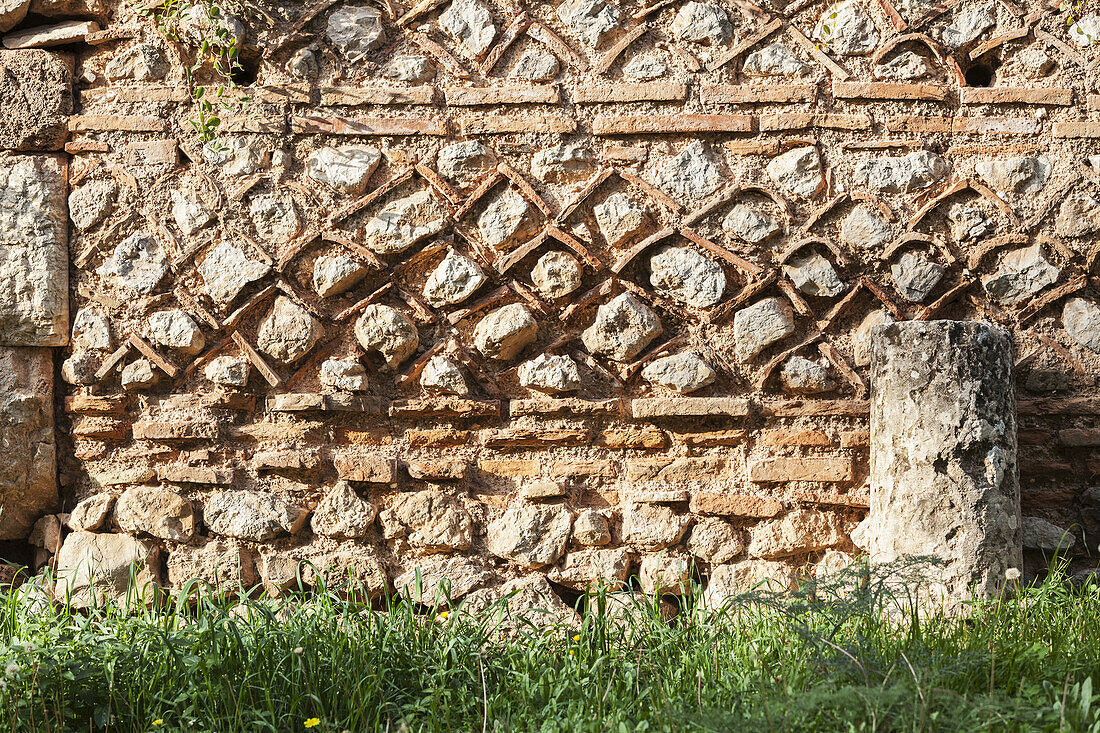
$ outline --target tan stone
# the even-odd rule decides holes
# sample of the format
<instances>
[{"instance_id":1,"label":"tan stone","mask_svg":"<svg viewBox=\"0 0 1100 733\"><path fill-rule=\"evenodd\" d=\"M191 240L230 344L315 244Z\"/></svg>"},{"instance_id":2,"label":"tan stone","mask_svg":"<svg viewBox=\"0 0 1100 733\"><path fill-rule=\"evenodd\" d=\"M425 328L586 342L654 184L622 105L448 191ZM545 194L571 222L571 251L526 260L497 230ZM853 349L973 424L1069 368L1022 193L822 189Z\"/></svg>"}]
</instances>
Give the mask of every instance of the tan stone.
<instances>
[{"instance_id":1,"label":"tan stone","mask_svg":"<svg viewBox=\"0 0 1100 733\"><path fill-rule=\"evenodd\" d=\"M839 544L847 539L841 518L835 514L809 509L796 509L779 518L762 522L752 528L748 552L751 557L772 559L802 554L822 549Z\"/></svg>"},{"instance_id":2,"label":"tan stone","mask_svg":"<svg viewBox=\"0 0 1100 733\"><path fill-rule=\"evenodd\" d=\"M198 546L180 545L169 554L167 564L168 582L172 589L179 590L190 581L194 580L222 589L249 588L255 584L257 579L253 555L250 550L236 543L219 540L207 540Z\"/></svg>"},{"instance_id":3,"label":"tan stone","mask_svg":"<svg viewBox=\"0 0 1100 733\"><path fill-rule=\"evenodd\" d=\"M560 566L550 570L547 577L554 582L581 591L600 586L616 589L620 587L626 582L630 567L630 557L628 551L622 547L613 549L592 549L576 551L566 554Z\"/></svg>"},{"instance_id":4,"label":"tan stone","mask_svg":"<svg viewBox=\"0 0 1100 733\"><path fill-rule=\"evenodd\" d=\"M164 539L180 542L188 542L195 533L195 518L192 504L175 493L167 490L153 487L132 487L124 492L115 504L115 519L124 531L145 534Z\"/></svg>"},{"instance_id":5,"label":"tan stone","mask_svg":"<svg viewBox=\"0 0 1100 733\"><path fill-rule=\"evenodd\" d=\"M339 481L328 493L314 511L311 522L313 531L318 534L343 539L359 538L365 536L376 515L375 507L368 501L361 498L346 481Z\"/></svg>"},{"instance_id":6,"label":"tan stone","mask_svg":"<svg viewBox=\"0 0 1100 733\"><path fill-rule=\"evenodd\" d=\"M119 534L97 534L86 532L72 532L66 539L57 557L56 580L54 594L59 601L69 600L73 606L80 608L124 598L130 590L135 596L151 601L150 593L160 581L159 564L159 550L154 543Z\"/></svg>"},{"instance_id":7,"label":"tan stone","mask_svg":"<svg viewBox=\"0 0 1100 733\"><path fill-rule=\"evenodd\" d=\"M473 519L456 497L442 492L429 490L400 496L392 506L379 513L386 539L404 538L413 547L429 551L467 550L473 542Z\"/></svg>"}]
</instances>

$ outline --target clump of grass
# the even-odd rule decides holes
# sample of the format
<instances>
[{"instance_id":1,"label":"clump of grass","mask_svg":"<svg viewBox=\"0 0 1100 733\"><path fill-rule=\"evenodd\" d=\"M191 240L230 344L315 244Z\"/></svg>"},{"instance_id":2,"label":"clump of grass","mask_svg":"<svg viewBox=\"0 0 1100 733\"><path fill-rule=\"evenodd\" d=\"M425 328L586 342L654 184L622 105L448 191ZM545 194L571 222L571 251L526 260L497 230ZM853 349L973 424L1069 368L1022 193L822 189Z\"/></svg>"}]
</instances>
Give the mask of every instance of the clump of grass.
<instances>
[{"instance_id":1,"label":"clump of grass","mask_svg":"<svg viewBox=\"0 0 1100 733\"><path fill-rule=\"evenodd\" d=\"M1001 602L973 605L962 613L917 615L906 600L914 578L897 572L888 580L863 568L787 597L757 591L719 611L702 612L690 598L685 612L667 624L655 604L639 602L627 620L595 611L607 605L603 592L592 595L582 626L531 627L507 637L495 632L491 613L474 618L457 610L446 613L393 600L381 613L332 588L294 599L239 601L214 592L190 589L166 604L111 606L80 614L61 605L19 603L14 593L4 601L0 623L0 728L16 731L104 730L121 731L643 731L838 730L853 731L1100 730L1100 702L1092 687L1100 677L1100 586L1073 587L1057 565L1043 583Z\"/></svg>"}]
</instances>

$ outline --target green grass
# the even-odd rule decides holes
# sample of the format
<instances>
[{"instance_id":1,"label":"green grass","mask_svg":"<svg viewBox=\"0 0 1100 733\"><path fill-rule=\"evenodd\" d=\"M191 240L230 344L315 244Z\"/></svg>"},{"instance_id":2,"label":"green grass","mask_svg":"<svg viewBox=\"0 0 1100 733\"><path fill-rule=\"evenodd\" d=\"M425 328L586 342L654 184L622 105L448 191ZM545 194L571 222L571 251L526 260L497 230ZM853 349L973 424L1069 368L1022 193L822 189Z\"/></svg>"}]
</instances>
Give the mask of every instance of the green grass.
<instances>
[{"instance_id":1,"label":"green grass","mask_svg":"<svg viewBox=\"0 0 1100 733\"><path fill-rule=\"evenodd\" d=\"M192 603L167 602L158 610L76 612L7 600L0 623L0 730L237 731L304 731L317 718L313 731L793 731L926 731L1045 730L1100 731L1100 701L1092 686L1100 681L1100 586L1072 588L1057 568L1042 586L1025 589L1009 601L970 607L965 614L919 619L903 612L898 597L912 579L846 578L830 587L808 588L789 600L758 593L721 613L685 612L671 623L662 623L653 608L639 608L627 625L616 625L598 613L587 614L581 628L532 629L508 640L493 632L491 619L438 614L396 602L384 614L324 592L283 604L267 599L240 605L210 594ZM594 610L602 601L598 595L588 600Z\"/></svg>"}]
</instances>

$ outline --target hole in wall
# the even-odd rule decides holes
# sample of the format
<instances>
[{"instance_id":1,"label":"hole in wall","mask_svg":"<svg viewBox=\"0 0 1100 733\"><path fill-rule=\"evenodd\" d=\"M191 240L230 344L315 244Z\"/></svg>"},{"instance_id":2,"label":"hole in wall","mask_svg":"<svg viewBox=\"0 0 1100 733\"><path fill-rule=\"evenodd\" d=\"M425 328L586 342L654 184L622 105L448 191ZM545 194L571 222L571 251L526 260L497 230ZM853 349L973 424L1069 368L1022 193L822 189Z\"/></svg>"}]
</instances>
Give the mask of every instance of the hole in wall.
<instances>
[{"instance_id":1,"label":"hole in wall","mask_svg":"<svg viewBox=\"0 0 1100 733\"><path fill-rule=\"evenodd\" d=\"M967 86L972 87L990 87L994 82L996 71L1001 65L999 58L992 56L986 56L977 60L966 68L964 75Z\"/></svg>"},{"instance_id":2,"label":"hole in wall","mask_svg":"<svg viewBox=\"0 0 1100 733\"><path fill-rule=\"evenodd\" d=\"M242 52L237 59L237 63L231 74L232 79L235 85L242 87L247 87L255 84L258 78L261 62L261 55Z\"/></svg>"}]
</instances>

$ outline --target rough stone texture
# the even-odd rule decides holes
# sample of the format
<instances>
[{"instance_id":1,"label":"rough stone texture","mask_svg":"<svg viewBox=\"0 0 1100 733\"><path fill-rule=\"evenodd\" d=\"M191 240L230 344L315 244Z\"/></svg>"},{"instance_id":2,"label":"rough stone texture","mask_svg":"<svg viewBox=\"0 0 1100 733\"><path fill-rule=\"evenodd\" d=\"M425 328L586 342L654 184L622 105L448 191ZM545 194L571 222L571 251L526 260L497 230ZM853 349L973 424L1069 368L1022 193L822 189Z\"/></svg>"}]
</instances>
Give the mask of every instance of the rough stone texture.
<instances>
[{"instance_id":1,"label":"rough stone texture","mask_svg":"<svg viewBox=\"0 0 1100 733\"><path fill-rule=\"evenodd\" d=\"M623 547L615 549L590 549L571 552L566 554L560 565L549 572L548 577L551 581L575 590L580 591L602 587L612 590L624 587L630 568L630 555Z\"/></svg>"},{"instance_id":2,"label":"rough stone texture","mask_svg":"<svg viewBox=\"0 0 1100 733\"><path fill-rule=\"evenodd\" d=\"M470 297L487 279L481 268L473 261L451 249L428 278L423 291L426 300L435 307L443 307L460 303Z\"/></svg>"},{"instance_id":3,"label":"rough stone texture","mask_svg":"<svg viewBox=\"0 0 1100 733\"><path fill-rule=\"evenodd\" d=\"M142 295L155 291L169 269L169 263L166 254L158 241L148 233L138 232L122 241L115 249L112 255L96 272L103 278L109 280L119 287L128 289Z\"/></svg>"},{"instance_id":4,"label":"rough stone texture","mask_svg":"<svg viewBox=\"0 0 1100 733\"><path fill-rule=\"evenodd\" d=\"M737 312L734 317L734 329L737 355L743 362L751 359L770 345L794 333L794 319L792 310L787 301L776 298L768 298Z\"/></svg>"},{"instance_id":5,"label":"rough stone texture","mask_svg":"<svg viewBox=\"0 0 1100 733\"><path fill-rule=\"evenodd\" d=\"M559 251L551 251L540 257L531 273L531 279L538 292L545 297L554 299L561 298L575 291L581 285L581 271L580 266L576 258L567 253Z\"/></svg>"},{"instance_id":6,"label":"rough stone texture","mask_svg":"<svg viewBox=\"0 0 1100 733\"><path fill-rule=\"evenodd\" d=\"M473 541L473 521L469 513L455 497L439 491L424 491L400 496L391 507L380 512L379 517L386 539L402 538L413 547L427 551L444 551L463 550L469 548Z\"/></svg>"},{"instance_id":7,"label":"rough stone texture","mask_svg":"<svg viewBox=\"0 0 1100 733\"><path fill-rule=\"evenodd\" d=\"M249 362L230 356L219 356L210 361L204 368L204 375L207 380L219 385L237 388L243 388L247 386L251 370Z\"/></svg>"},{"instance_id":8,"label":"rough stone texture","mask_svg":"<svg viewBox=\"0 0 1100 733\"><path fill-rule=\"evenodd\" d=\"M447 212L441 200L430 189L422 189L403 197L394 199L381 208L375 217L368 221L363 235L368 247L379 254L391 255L403 252L419 242L440 232L445 223Z\"/></svg>"},{"instance_id":9,"label":"rough stone texture","mask_svg":"<svg viewBox=\"0 0 1100 733\"><path fill-rule=\"evenodd\" d=\"M853 209L843 220L840 231L841 242L851 247L862 249L874 250L886 244L891 238L893 233L889 224L878 210L870 206L862 205Z\"/></svg>"},{"instance_id":10,"label":"rough stone texture","mask_svg":"<svg viewBox=\"0 0 1100 733\"><path fill-rule=\"evenodd\" d=\"M215 492L205 501L203 521L208 529L216 534L256 541L267 541L288 533L296 532L306 517L306 513L278 496L254 491L234 490Z\"/></svg>"},{"instance_id":11,"label":"rough stone texture","mask_svg":"<svg viewBox=\"0 0 1100 733\"><path fill-rule=\"evenodd\" d=\"M723 229L734 234L743 240L751 244L757 244L781 230L779 224L770 217L757 211L748 205L740 203L733 206L723 221L722 225Z\"/></svg>"},{"instance_id":12,"label":"rough stone texture","mask_svg":"<svg viewBox=\"0 0 1100 733\"><path fill-rule=\"evenodd\" d=\"M1094 302L1078 297L1067 299L1062 314L1062 321L1068 335L1076 342L1095 352L1100 353L1100 308Z\"/></svg>"},{"instance_id":13,"label":"rough stone texture","mask_svg":"<svg viewBox=\"0 0 1100 733\"><path fill-rule=\"evenodd\" d=\"M838 517L832 514L813 510L797 509L777 519L765 520L752 528L747 552L753 558L774 559L816 551L841 543L846 537Z\"/></svg>"},{"instance_id":14,"label":"rough stone texture","mask_svg":"<svg viewBox=\"0 0 1100 733\"><path fill-rule=\"evenodd\" d=\"M354 195L363 192L370 177L377 168L381 160L381 155L378 149L370 146L355 145L357 146L326 147L316 150L306 159L306 170L311 178L346 193Z\"/></svg>"},{"instance_id":15,"label":"rough stone texture","mask_svg":"<svg viewBox=\"0 0 1100 733\"><path fill-rule=\"evenodd\" d=\"M120 377L120 383L123 389L129 391L135 391L151 387L157 382L159 377L156 368L149 359L143 358L130 363L123 368Z\"/></svg>"},{"instance_id":16,"label":"rough stone texture","mask_svg":"<svg viewBox=\"0 0 1100 733\"><path fill-rule=\"evenodd\" d=\"M429 360L421 374L420 381L421 387L430 392L438 392L459 395L465 395L470 392L461 370L453 360L443 356L436 356Z\"/></svg>"},{"instance_id":17,"label":"rough stone texture","mask_svg":"<svg viewBox=\"0 0 1100 733\"><path fill-rule=\"evenodd\" d=\"M958 48L970 43L976 39L986 30L996 24L996 6L992 1L979 5L972 5L957 13L951 24L945 27L940 36L946 45L952 48Z\"/></svg>"},{"instance_id":18,"label":"rough stone texture","mask_svg":"<svg viewBox=\"0 0 1100 733\"><path fill-rule=\"evenodd\" d=\"M846 0L828 5L815 27L813 34L814 38L828 44L830 49L843 56L856 56L869 54L878 47L880 35L874 22L861 3L856 0Z\"/></svg>"},{"instance_id":19,"label":"rough stone texture","mask_svg":"<svg viewBox=\"0 0 1100 733\"><path fill-rule=\"evenodd\" d=\"M380 353L390 368L395 369L417 350L419 339L416 327L404 313L386 305L369 305L355 324L355 336L364 349Z\"/></svg>"},{"instance_id":20,"label":"rough stone texture","mask_svg":"<svg viewBox=\"0 0 1100 733\"><path fill-rule=\"evenodd\" d=\"M905 51L895 56L884 63L876 65L873 74L876 79L882 79L904 81L912 81L925 78L933 74L933 67L926 58L912 51Z\"/></svg>"},{"instance_id":21,"label":"rough stone texture","mask_svg":"<svg viewBox=\"0 0 1100 733\"><path fill-rule=\"evenodd\" d=\"M789 260L783 267L783 271L800 291L808 295L819 297L835 297L844 291L845 285L840 279L831 263L823 256L816 252Z\"/></svg>"},{"instance_id":22,"label":"rough stone texture","mask_svg":"<svg viewBox=\"0 0 1100 733\"><path fill-rule=\"evenodd\" d=\"M865 161L856 168L854 175L855 183L886 193L906 193L926 188L944 177L949 169L948 163L937 154L926 151L916 151L901 157L881 157Z\"/></svg>"},{"instance_id":23,"label":"rough stone texture","mask_svg":"<svg viewBox=\"0 0 1100 733\"><path fill-rule=\"evenodd\" d=\"M0 149L20 151L52 151L61 149L68 138L67 124L68 116L73 113L72 68L64 56L37 49L0 52L0 99L5 101L0 107Z\"/></svg>"},{"instance_id":24,"label":"rough stone texture","mask_svg":"<svg viewBox=\"0 0 1100 733\"><path fill-rule=\"evenodd\" d=\"M174 190L171 194L173 203L172 210L173 220L184 234L190 236L209 224L213 219L213 215L197 200L191 196L182 192Z\"/></svg>"},{"instance_id":25,"label":"rough stone texture","mask_svg":"<svg viewBox=\"0 0 1100 733\"><path fill-rule=\"evenodd\" d=\"M489 525L487 531L487 546L490 553L524 567L535 568L555 563L561 556L569 539L572 523L572 513L560 506L521 506L513 506L498 519Z\"/></svg>"},{"instance_id":26,"label":"rough stone texture","mask_svg":"<svg viewBox=\"0 0 1100 733\"><path fill-rule=\"evenodd\" d=\"M594 324L583 332L582 338L585 348L594 353L602 354L616 361L625 361L639 354L662 330L661 323L654 312L631 294L625 292L598 308Z\"/></svg>"},{"instance_id":27,"label":"rough stone texture","mask_svg":"<svg viewBox=\"0 0 1100 733\"><path fill-rule=\"evenodd\" d=\"M778 43L772 43L754 50L746 56L742 69L746 75L774 76L801 76L807 74L810 70L810 66L804 63L788 46Z\"/></svg>"},{"instance_id":28,"label":"rough stone texture","mask_svg":"<svg viewBox=\"0 0 1100 733\"><path fill-rule=\"evenodd\" d=\"M997 272L983 279L982 284L989 295L1004 305L1015 305L1056 282L1060 274L1060 270L1045 259L1039 245L1030 247L1012 252L1004 257Z\"/></svg>"},{"instance_id":29,"label":"rough stone texture","mask_svg":"<svg viewBox=\"0 0 1100 733\"><path fill-rule=\"evenodd\" d=\"M691 580L693 561L688 554L666 552L647 556L642 559L639 569L639 582L643 591L651 595L670 595L677 596L686 594Z\"/></svg>"},{"instance_id":30,"label":"rough stone texture","mask_svg":"<svg viewBox=\"0 0 1100 733\"><path fill-rule=\"evenodd\" d=\"M60 601L70 601L74 607L84 608L124 598L129 590L137 598L144 597L152 600L150 590L160 583L159 559L160 551L156 543L136 539L124 534L99 534L87 532L74 532L69 534L57 556L54 595Z\"/></svg>"},{"instance_id":31,"label":"rough stone texture","mask_svg":"<svg viewBox=\"0 0 1100 733\"><path fill-rule=\"evenodd\" d=\"M235 177L252 175L268 168L271 162L272 152L263 139L244 136L238 137L224 137L219 139L216 146L209 142L203 149L204 157L210 162L220 168L225 175Z\"/></svg>"},{"instance_id":32,"label":"rough stone texture","mask_svg":"<svg viewBox=\"0 0 1100 733\"><path fill-rule=\"evenodd\" d=\"M340 481L332 488L313 512L311 523L314 533L341 539L350 539L364 537L376 517L376 509L370 502L362 499L346 481Z\"/></svg>"},{"instance_id":33,"label":"rough stone texture","mask_svg":"<svg viewBox=\"0 0 1100 733\"><path fill-rule=\"evenodd\" d=\"M235 588L248 589L257 584L257 576L253 554L246 548L238 544L221 540L207 540L199 546L179 545L169 554L167 562L167 575L170 588L180 590L190 581L197 580L205 584L229 591Z\"/></svg>"},{"instance_id":34,"label":"rough stone texture","mask_svg":"<svg viewBox=\"0 0 1100 733\"><path fill-rule=\"evenodd\" d=\"M0 347L0 442L6 457L0 464L0 540L25 538L34 523L44 512L56 506L58 499L53 403L53 368L51 351L47 349Z\"/></svg>"},{"instance_id":35,"label":"rough stone texture","mask_svg":"<svg viewBox=\"0 0 1100 733\"><path fill-rule=\"evenodd\" d=\"M301 231L301 221L292 197L288 195L276 193L257 196L251 201L250 212L254 226L261 240L278 244L284 244L294 238Z\"/></svg>"},{"instance_id":36,"label":"rough stone texture","mask_svg":"<svg viewBox=\"0 0 1100 733\"><path fill-rule=\"evenodd\" d=\"M60 156L23 156L0 153L0 346L62 346L68 340L68 229L66 164Z\"/></svg>"},{"instance_id":37,"label":"rough stone texture","mask_svg":"<svg viewBox=\"0 0 1100 733\"><path fill-rule=\"evenodd\" d=\"M192 505L178 494L164 489L151 487L131 487L120 496L115 504L114 515L121 529L128 532L139 534L145 534L162 539L185 543L194 535L196 522Z\"/></svg>"},{"instance_id":38,"label":"rough stone texture","mask_svg":"<svg viewBox=\"0 0 1100 733\"><path fill-rule=\"evenodd\" d=\"M871 522L868 531L871 559L880 563L912 555L933 555L947 563L934 571L942 590L956 597L994 598L1005 583L1005 571L1021 567L1021 524L1019 479L1017 469L1016 400L1013 382L1013 349L1008 335L994 326L973 322L936 321L896 323L878 327L874 333L871 432Z\"/></svg>"},{"instance_id":39,"label":"rough stone texture","mask_svg":"<svg viewBox=\"0 0 1100 733\"><path fill-rule=\"evenodd\" d=\"M382 45L385 41L385 35L381 19L381 12L374 7L362 6L340 7L329 15L326 28L326 35L336 48L340 51L353 63L361 60Z\"/></svg>"},{"instance_id":40,"label":"rough stone texture","mask_svg":"<svg viewBox=\"0 0 1100 733\"><path fill-rule=\"evenodd\" d=\"M715 3L690 1L681 6L672 23L671 33L680 40L708 45L718 46L726 42L732 35L732 26L725 10Z\"/></svg>"},{"instance_id":41,"label":"rough stone texture","mask_svg":"<svg viewBox=\"0 0 1100 733\"><path fill-rule=\"evenodd\" d=\"M360 362L330 359L322 363L319 376L322 385L339 391L356 392L368 390L369 382L365 367Z\"/></svg>"},{"instance_id":42,"label":"rough stone texture","mask_svg":"<svg viewBox=\"0 0 1100 733\"><path fill-rule=\"evenodd\" d=\"M198 269L207 292L214 301L224 305L231 303L245 286L267 274L271 270L269 265L251 258L244 250L226 241L221 241L205 258Z\"/></svg>"},{"instance_id":43,"label":"rough stone texture","mask_svg":"<svg viewBox=\"0 0 1100 733\"><path fill-rule=\"evenodd\" d=\"M397 56L383 71L383 75L389 79L413 83L428 81L435 76L435 71L427 57L420 55Z\"/></svg>"},{"instance_id":44,"label":"rough stone texture","mask_svg":"<svg viewBox=\"0 0 1100 733\"><path fill-rule=\"evenodd\" d=\"M667 162L658 172L655 183L661 188L672 193L695 198L702 198L712 194L718 189L721 181L721 173L709 154L708 148L703 141L695 141L686 146L678 155Z\"/></svg>"},{"instance_id":45,"label":"rough stone texture","mask_svg":"<svg viewBox=\"0 0 1100 733\"><path fill-rule=\"evenodd\" d=\"M104 350L110 348L111 344L110 326L107 318L98 308L86 307L79 310L73 319L71 345L75 348Z\"/></svg>"},{"instance_id":46,"label":"rough stone texture","mask_svg":"<svg viewBox=\"0 0 1100 733\"><path fill-rule=\"evenodd\" d=\"M560 71L560 65L556 56L540 48L527 48L517 61L511 72L511 77L535 81L548 81L554 79Z\"/></svg>"},{"instance_id":47,"label":"rough stone texture","mask_svg":"<svg viewBox=\"0 0 1100 733\"><path fill-rule=\"evenodd\" d=\"M477 0L453 0L439 19L440 26L469 56L480 57L489 47L497 34L490 11Z\"/></svg>"},{"instance_id":48,"label":"rough stone texture","mask_svg":"<svg viewBox=\"0 0 1100 733\"><path fill-rule=\"evenodd\" d=\"M446 606L451 602L459 600L475 589L489 583L493 577L492 572L484 565L463 557L453 557L444 559L427 559L411 566L394 579L394 586L401 596L415 603Z\"/></svg>"},{"instance_id":49,"label":"rough stone texture","mask_svg":"<svg viewBox=\"0 0 1100 733\"><path fill-rule=\"evenodd\" d=\"M585 176L591 169L593 158L592 151L587 145L575 143L567 143L538 151L532 158L531 172L541 180L549 182L565 182Z\"/></svg>"},{"instance_id":50,"label":"rough stone texture","mask_svg":"<svg viewBox=\"0 0 1100 733\"><path fill-rule=\"evenodd\" d=\"M192 356L201 352L205 346L205 339L198 325L190 315L179 309L172 309L151 314L148 321L151 339L161 345L178 351L185 356Z\"/></svg>"},{"instance_id":51,"label":"rough stone texture","mask_svg":"<svg viewBox=\"0 0 1100 733\"><path fill-rule=\"evenodd\" d=\"M495 159L491 151L481 142L474 140L450 144L440 150L437 157L437 166L440 173L445 177L461 185L470 185L497 165Z\"/></svg>"},{"instance_id":52,"label":"rough stone texture","mask_svg":"<svg viewBox=\"0 0 1100 733\"><path fill-rule=\"evenodd\" d=\"M735 603L738 596L752 592L778 592L790 590L795 586L794 574L789 566L782 563L764 560L745 560L736 563L721 565L712 570L702 598L703 607L710 610L720 610L727 604Z\"/></svg>"},{"instance_id":53,"label":"rough stone texture","mask_svg":"<svg viewBox=\"0 0 1100 733\"><path fill-rule=\"evenodd\" d=\"M720 301L725 291L726 277L721 267L713 260L690 247L669 247L659 249L650 260L650 284L661 294L697 308L711 307Z\"/></svg>"},{"instance_id":54,"label":"rough stone texture","mask_svg":"<svg viewBox=\"0 0 1100 733\"><path fill-rule=\"evenodd\" d=\"M321 297L326 298L341 294L353 287L366 276L368 271L357 260L341 255L326 255L318 258L314 264L313 285L314 289Z\"/></svg>"},{"instance_id":55,"label":"rough stone texture","mask_svg":"<svg viewBox=\"0 0 1100 733\"><path fill-rule=\"evenodd\" d=\"M4 33L10 30L23 21L31 5L31 0L0 0L0 33Z\"/></svg>"},{"instance_id":56,"label":"rough stone texture","mask_svg":"<svg viewBox=\"0 0 1100 733\"><path fill-rule=\"evenodd\" d=\"M576 363L570 356L541 354L534 359L520 365L518 372L519 379L522 386L553 394L574 391L582 386L580 374Z\"/></svg>"},{"instance_id":57,"label":"rough stone texture","mask_svg":"<svg viewBox=\"0 0 1100 733\"><path fill-rule=\"evenodd\" d=\"M744 543L739 532L730 522L716 518L709 517L698 520L692 528L690 536L685 544L686 549L693 555L703 561L718 565L726 563L744 551Z\"/></svg>"},{"instance_id":58,"label":"rough stone texture","mask_svg":"<svg viewBox=\"0 0 1100 733\"><path fill-rule=\"evenodd\" d=\"M642 372L643 378L654 384L665 387L682 394L696 391L714 382L718 374L704 361L693 353L686 352L657 359L646 366Z\"/></svg>"},{"instance_id":59,"label":"rough stone texture","mask_svg":"<svg viewBox=\"0 0 1100 733\"><path fill-rule=\"evenodd\" d=\"M538 333L538 323L524 304L515 303L495 310L478 323L474 333L474 343L479 352L487 357L502 360L512 360L528 345L536 340Z\"/></svg>"},{"instance_id":60,"label":"rough stone texture","mask_svg":"<svg viewBox=\"0 0 1100 733\"><path fill-rule=\"evenodd\" d=\"M780 372L780 379L785 390L797 394L811 395L831 391L836 387L836 380L825 366L800 356L793 356L783 366Z\"/></svg>"},{"instance_id":61,"label":"rough stone texture","mask_svg":"<svg viewBox=\"0 0 1100 733\"><path fill-rule=\"evenodd\" d=\"M694 520L691 515L677 513L670 507L651 504L630 502L623 507L622 541L652 550L660 550L673 546L681 540Z\"/></svg>"},{"instance_id":62,"label":"rough stone texture","mask_svg":"<svg viewBox=\"0 0 1100 733\"><path fill-rule=\"evenodd\" d=\"M606 35L618 27L621 14L617 6L600 0L566 0L558 6L556 13L560 20L576 35L591 46L598 46Z\"/></svg>"},{"instance_id":63,"label":"rough stone texture","mask_svg":"<svg viewBox=\"0 0 1100 733\"><path fill-rule=\"evenodd\" d=\"M774 158L766 167L766 171L771 179L787 192L795 196L809 198L813 197L824 184L824 180L820 157L816 148L812 146L806 146L788 151Z\"/></svg>"},{"instance_id":64,"label":"rough stone texture","mask_svg":"<svg viewBox=\"0 0 1100 733\"><path fill-rule=\"evenodd\" d=\"M311 350L324 335L324 330L320 323L304 308L289 298L278 296L270 312L260 325L257 335L257 345L260 350L281 362L292 363L300 359Z\"/></svg>"},{"instance_id":65,"label":"rough stone texture","mask_svg":"<svg viewBox=\"0 0 1100 733\"><path fill-rule=\"evenodd\" d=\"M525 234L529 233L533 225L533 210L527 200L518 192L511 188L507 188L498 196L490 201L477 219L478 229L484 242L491 247L500 248L515 240L522 240Z\"/></svg>"},{"instance_id":66,"label":"rough stone texture","mask_svg":"<svg viewBox=\"0 0 1100 733\"><path fill-rule=\"evenodd\" d=\"M891 266L891 275L900 292L911 302L922 302L942 279L945 269L940 265L911 252L907 252L901 256L898 261Z\"/></svg>"},{"instance_id":67,"label":"rough stone texture","mask_svg":"<svg viewBox=\"0 0 1100 733\"><path fill-rule=\"evenodd\" d=\"M975 166L975 171L996 191L1002 194L1009 193L1031 194L1040 192L1044 187L1051 171L1051 165L1048 159L1041 157L1017 157L1008 159L978 162Z\"/></svg>"},{"instance_id":68,"label":"rough stone texture","mask_svg":"<svg viewBox=\"0 0 1100 733\"><path fill-rule=\"evenodd\" d=\"M519 636L531 633L532 629L547 628L576 627L580 625L580 619L577 613L560 599L543 576L535 575L510 580L498 586L471 592L460 608L460 613L475 620L491 633L512 636Z\"/></svg>"},{"instance_id":69,"label":"rough stone texture","mask_svg":"<svg viewBox=\"0 0 1100 733\"><path fill-rule=\"evenodd\" d=\"M113 180L107 179L92 182L74 190L69 196L68 200L69 216L75 227L82 231L89 230L102 222L113 209L118 190L117 184Z\"/></svg>"},{"instance_id":70,"label":"rough stone texture","mask_svg":"<svg viewBox=\"0 0 1100 733\"><path fill-rule=\"evenodd\" d=\"M84 531L93 532L99 529L106 520L107 516L116 498L107 492L88 497L77 504L70 513L67 525L72 531Z\"/></svg>"}]
</instances>

